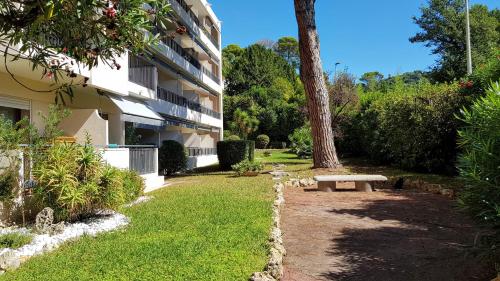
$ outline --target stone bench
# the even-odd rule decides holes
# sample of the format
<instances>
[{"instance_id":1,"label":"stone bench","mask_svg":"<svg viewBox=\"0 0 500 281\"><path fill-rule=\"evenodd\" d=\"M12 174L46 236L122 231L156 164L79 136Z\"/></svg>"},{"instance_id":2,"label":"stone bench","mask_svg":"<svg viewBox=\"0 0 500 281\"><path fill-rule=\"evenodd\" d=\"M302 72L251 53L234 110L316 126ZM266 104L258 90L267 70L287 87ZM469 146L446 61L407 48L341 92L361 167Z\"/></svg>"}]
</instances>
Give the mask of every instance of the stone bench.
<instances>
[{"instance_id":1,"label":"stone bench","mask_svg":"<svg viewBox=\"0 0 500 281\"><path fill-rule=\"evenodd\" d=\"M355 182L355 186L357 191L368 192L373 192L372 186L373 182L381 181L385 181L389 180L384 176L380 175L326 175L324 176L315 176L314 180L318 182L318 190L328 192L332 192L336 190L336 186L337 182Z\"/></svg>"}]
</instances>

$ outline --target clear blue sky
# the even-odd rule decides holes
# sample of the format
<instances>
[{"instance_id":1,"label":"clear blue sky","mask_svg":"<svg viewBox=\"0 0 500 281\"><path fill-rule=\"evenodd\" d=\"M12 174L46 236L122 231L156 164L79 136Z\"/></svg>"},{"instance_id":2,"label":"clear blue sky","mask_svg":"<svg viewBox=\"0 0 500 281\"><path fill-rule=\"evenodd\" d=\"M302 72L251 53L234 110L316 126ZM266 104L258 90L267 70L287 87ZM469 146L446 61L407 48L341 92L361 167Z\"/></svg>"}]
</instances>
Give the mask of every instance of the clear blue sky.
<instances>
[{"instance_id":1,"label":"clear blue sky","mask_svg":"<svg viewBox=\"0 0 500 281\"><path fill-rule=\"evenodd\" d=\"M321 42L322 57L325 70L333 72L335 62L341 62L339 69L347 67L349 71L358 76L369 71L377 70L385 74L395 74L415 70L427 70L434 62L436 58L430 55L430 50L419 44L412 44L407 40L419 30L412 20L412 16L419 15L419 8L427 2L423 0L353 0L349 1L333 0L316 0L317 20ZM242 46L246 46L262 39L269 39L276 40L283 36L297 36L297 27L293 7L293 0L209 0L214 10L222 22L223 46L234 43ZM491 8L500 6L500 0L471 0L471 4L477 3L486 4Z\"/></svg>"}]
</instances>

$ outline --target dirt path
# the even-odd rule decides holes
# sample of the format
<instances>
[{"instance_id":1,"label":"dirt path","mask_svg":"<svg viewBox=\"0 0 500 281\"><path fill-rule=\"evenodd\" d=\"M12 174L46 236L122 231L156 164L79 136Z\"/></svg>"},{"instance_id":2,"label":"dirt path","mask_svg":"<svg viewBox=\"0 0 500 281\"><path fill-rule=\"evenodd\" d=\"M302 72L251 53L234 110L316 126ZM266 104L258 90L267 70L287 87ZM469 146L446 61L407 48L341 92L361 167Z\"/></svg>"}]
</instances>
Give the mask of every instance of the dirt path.
<instances>
[{"instance_id":1,"label":"dirt path","mask_svg":"<svg viewBox=\"0 0 500 281\"><path fill-rule=\"evenodd\" d=\"M442 196L408 191L397 192L390 190L383 190L372 193L361 193L346 191L331 193L323 193L310 190L287 188L285 192L286 203L282 219L286 252L284 281L343 280L437 280L441 281L454 280L490 280L491 273L486 270L476 257L467 254L478 231L468 218L456 212L453 206L453 201ZM346 184L340 187L347 188L351 187Z\"/></svg>"}]
</instances>

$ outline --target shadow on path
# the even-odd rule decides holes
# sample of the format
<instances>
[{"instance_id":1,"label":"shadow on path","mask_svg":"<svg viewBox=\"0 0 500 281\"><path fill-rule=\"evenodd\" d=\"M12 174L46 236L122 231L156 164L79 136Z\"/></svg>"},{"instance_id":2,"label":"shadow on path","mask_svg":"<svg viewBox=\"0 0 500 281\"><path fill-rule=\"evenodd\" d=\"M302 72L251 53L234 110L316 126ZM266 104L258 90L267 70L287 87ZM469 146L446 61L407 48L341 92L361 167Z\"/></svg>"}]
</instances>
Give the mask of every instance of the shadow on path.
<instances>
[{"instance_id":1,"label":"shadow on path","mask_svg":"<svg viewBox=\"0 0 500 281\"><path fill-rule=\"evenodd\" d=\"M284 211L283 222L285 244L288 254L285 260L285 267L289 270L299 271L309 276L322 280L478 280L491 280L495 273L474 254L473 247L475 235L480 231L468 218L456 211L451 200L437 195L405 191L398 193L391 191L383 191L372 193L342 192L331 193L307 192L297 189L286 189L287 204Z\"/></svg>"}]
</instances>

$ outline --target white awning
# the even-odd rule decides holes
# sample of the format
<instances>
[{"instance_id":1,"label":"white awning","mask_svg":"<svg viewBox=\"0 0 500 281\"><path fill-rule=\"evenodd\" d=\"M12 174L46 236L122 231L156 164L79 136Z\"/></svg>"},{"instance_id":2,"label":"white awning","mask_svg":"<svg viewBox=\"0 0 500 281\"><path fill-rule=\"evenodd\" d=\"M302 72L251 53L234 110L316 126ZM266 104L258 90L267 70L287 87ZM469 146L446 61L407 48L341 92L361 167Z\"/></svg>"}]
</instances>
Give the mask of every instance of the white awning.
<instances>
[{"instance_id":1,"label":"white awning","mask_svg":"<svg viewBox=\"0 0 500 281\"><path fill-rule=\"evenodd\" d=\"M139 101L135 101L130 99L120 97L112 96L108 96L111 100L122 112L122 121L135 123L144 124L155 126L163 126L164 120L161 116L151 109L145 104Z\"/></svg>"}]
</instances>

